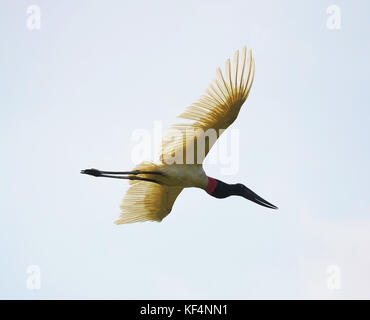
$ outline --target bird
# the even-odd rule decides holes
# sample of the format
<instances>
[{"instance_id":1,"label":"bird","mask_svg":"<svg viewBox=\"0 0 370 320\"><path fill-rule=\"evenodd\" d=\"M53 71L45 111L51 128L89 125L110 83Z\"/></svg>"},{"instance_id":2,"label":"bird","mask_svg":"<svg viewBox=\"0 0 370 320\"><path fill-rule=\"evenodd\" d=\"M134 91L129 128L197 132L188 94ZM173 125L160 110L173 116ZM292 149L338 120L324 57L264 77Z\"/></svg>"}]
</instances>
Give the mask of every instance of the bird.
<instances>
[{"instance_id":1,"label":"bird","mask_svg":"<svg viewBox=\"0 0 370 320\"><path fill-rule=\"evenodd\" d=\"M232 196L240 196L267 208L278 209L277 207L262 198L243 184L230 184L215 178L207 176L203 167L203 160L219 137L236 119L242 106L247 99L254 80L255 64L251 50L244 46L240 54L236 51L232 62L227 58L223 74L220 68L216 68L216 76L198 100L189 106L185 110L179 117L188 120L173 125L166 131L162 139L159 158L155 161L144 161L140 163L131 171L104 171L92 168L81 170L81 173L97 177L128 179L130 186L126 193L120 206L121 212L119 217L114 223L118 225L138 222L151 221L161 222L171 211L175 201L184 188L194 187L202 189L215 198L222 199Z\"/></svg>"}]
</instances>

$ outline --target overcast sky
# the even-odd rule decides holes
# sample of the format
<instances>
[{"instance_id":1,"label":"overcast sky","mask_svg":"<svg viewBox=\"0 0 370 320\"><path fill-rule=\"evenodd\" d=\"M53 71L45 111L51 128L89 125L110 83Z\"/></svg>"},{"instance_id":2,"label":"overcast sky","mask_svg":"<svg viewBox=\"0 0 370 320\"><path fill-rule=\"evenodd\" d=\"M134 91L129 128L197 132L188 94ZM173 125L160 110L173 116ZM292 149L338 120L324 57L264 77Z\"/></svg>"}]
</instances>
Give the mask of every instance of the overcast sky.
<instances>
[{"instance_id":1,"label":"overcast sky","mask_svg":"<svg viewBox=\"0 0 370 320\"><path fill-rule=\"evenodd\" d=\"M199 299L370 298L370 213L369 196L370 179L369 122L370 70L369 19L370 5L368 1L154 1L7 1L2 2L0 13L1 61L0 86L1 126L0 145L1 151L0 298L38 298ZM236 196L219 201L198 189L186 189L178 198L170 215L160 223L149 222L118 226L112 223L119 215L119 204L129 185L124 181L106 180L80 175L80 169L93 167L102 169L127 170L132 168L133 133L142 128L152 133L157 120L166 129L185 108L196 100L215 75L215 69L245 45L253 50L256 66L255 80L249 97L232 128L239 133L238 169L232 174L223 174L219 165L204 165L207 175L229 182L243 183L280 208L277 213ZM33 4L39 6L41 13L41 29L29 29L27 7ZM335 3L341 16L340 29L329 29L327 8ZM41 273L40 289L28 278L34 276L35 269Z\"/></svg>"}]
</instances>

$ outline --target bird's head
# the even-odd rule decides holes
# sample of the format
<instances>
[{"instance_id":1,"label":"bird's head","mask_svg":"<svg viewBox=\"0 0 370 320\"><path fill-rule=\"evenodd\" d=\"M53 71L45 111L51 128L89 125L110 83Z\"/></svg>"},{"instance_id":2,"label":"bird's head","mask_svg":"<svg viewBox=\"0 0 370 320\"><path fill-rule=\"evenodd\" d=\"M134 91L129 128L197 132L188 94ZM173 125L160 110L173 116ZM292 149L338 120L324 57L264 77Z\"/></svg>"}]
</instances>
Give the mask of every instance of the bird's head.
<instances>
[{"instance_id":1,"label":"bird's head","mask_svg":"<svg viewBox=\"0 0 370 320\"><path fill-rule=\"evenodd\" d=\"M273 209L278 209L277 207L262 198L255 193L247 187L241 183L235 184L228 184L219 180L209 177L208 178L208 184L205 190L206 192L214 197L219 198L225 198L234 195L241 196L262 206Z\"/></svg>"}]
</instances>

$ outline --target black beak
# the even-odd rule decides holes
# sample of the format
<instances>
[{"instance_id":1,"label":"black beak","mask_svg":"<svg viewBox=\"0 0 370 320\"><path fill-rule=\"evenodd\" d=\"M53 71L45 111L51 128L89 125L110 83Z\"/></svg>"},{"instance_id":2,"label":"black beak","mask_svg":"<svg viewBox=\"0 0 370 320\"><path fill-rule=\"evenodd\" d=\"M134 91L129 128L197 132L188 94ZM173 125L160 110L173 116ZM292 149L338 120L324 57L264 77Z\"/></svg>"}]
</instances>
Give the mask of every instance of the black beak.
<instances>
[{"instance_id":1,"label":"black beak","mask_svg":"<svg viewBox=\"0 0 370 320\"><path fill-rule=\"evenodd\" d=\"M269 208L273 209L277 209L279 208L270 203L259 196L251 190L249 188L245 187L245 191L244 192L243 197L260 205Z\"/></svg>"}]
</instances>

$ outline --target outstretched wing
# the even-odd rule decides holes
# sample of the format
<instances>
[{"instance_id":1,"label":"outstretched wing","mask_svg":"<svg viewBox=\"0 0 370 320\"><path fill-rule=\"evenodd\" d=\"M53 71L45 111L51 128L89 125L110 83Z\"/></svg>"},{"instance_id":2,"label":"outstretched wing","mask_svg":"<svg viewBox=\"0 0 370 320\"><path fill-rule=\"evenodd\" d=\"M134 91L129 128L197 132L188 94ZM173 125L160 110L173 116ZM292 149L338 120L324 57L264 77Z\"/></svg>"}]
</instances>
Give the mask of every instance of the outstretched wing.
<instances>
[{"instance_id":1,"label":"outstretched wing","mask_svg":"<svg viewBox=\"0 0 370 320\"><path fill-rule=\"evenodd\" d=\"M184 188L178 187L169 187L150 182L138 181L134 181L124 197L121 207L121 214L119 219L115 221L116 225L145 221L150 220L159 222L170 213L173 205L176 199L182 190Z\"/></svg>"},{"instance_id":2,"label":"outstretched wing","mask_svg":"<svg viewBox=\"0 0 370 320\"><path fill-rule=\"evenodd\" d=\"M247 99L254 77L254 62L250 49L247 56L247 48L244 47L240 58L239 51L236 51L232 65L229 58L226 62L224 76L218 67L216 77L206 90L199 100L186 108L185 112L180 115L180 118L192 120L191 124L175 124L166 132L163 138L160 159L161 161L169 164L176 163L189 163L189 161L194 161L193 163L201 164L211 148L223 131L233 123L237 116L243 103Z\"/></svg>"}]
</instances>

